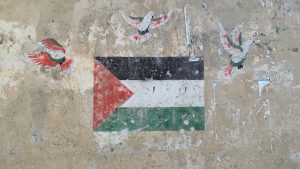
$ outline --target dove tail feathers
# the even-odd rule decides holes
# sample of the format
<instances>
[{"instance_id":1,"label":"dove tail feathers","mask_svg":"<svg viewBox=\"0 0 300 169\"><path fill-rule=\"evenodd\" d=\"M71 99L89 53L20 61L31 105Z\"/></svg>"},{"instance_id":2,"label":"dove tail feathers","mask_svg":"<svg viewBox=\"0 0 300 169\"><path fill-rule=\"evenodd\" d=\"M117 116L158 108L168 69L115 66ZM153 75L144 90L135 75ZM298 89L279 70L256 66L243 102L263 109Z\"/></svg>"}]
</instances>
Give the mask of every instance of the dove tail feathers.
<instances>
[{"instance_id":1,"label":"dove tail feathers","mask_svg":"<svg viewBox=\"0 0 300 169\"><path fill-rule=\"evenodd\" d=\"M146 33L142 35L138 34L137 34L130 36L130 39L136 43L142 43L149 39L151 36L151 34L150 33Z\"/></svg>"},{"instance_id":2,"label":"dove tail feathers","mask_svg":"<svg viewBox=\"0 0 300 169\"><path fill-rule=\"evenodd\" d=\"M61 65L61 70L63 71L68 70L73 63L74 62L72 58L69 58L65 60Z\"/></svg>"},{"instance_id":3,"label":"dove tail feathers","mask_svg":"<svg viewBox=\"0 0 300 169\"><path fill-rule=\"evenodd\" d=\"M38 61L38 56L35 54L27 54L28 57L35 63L39 65L40 65Z\"/></svg>"},{"instance_id":4,"label":"dove tail feathers","mask_svg":"<svg viewBox=\"0 0 300 169\"><path fill-rule=\"evenodd\" d=\"M27 54L28 57L32 59L36 58L38 56L35 54Z\"/></svg>"}]
</instances>

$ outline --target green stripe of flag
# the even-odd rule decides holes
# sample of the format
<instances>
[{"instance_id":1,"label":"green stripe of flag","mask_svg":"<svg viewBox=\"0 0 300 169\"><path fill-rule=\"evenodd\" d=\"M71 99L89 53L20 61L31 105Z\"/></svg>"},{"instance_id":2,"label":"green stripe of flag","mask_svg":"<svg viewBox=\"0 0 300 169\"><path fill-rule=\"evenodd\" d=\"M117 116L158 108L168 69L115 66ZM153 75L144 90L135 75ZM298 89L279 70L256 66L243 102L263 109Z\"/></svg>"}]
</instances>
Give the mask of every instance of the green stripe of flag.
<instances>
[{"instance_id":1,"label":"green stripe of flag","mask_svg":"<svg viewBox=\"0 0 300 169\"><path fill-rule=\"evenodd\" d=\"M119 131L124 129L128 129L130 131L134 130L153 131L176 131L183 130L187 131L200 130L204 130L205 126L205 118L204 107L169 107L165 108L160 107L146 108L145 107L139 108L136 107L132 108L121 107L115 112L102 124L95 131Z\"/></svg>"}]
</instances>

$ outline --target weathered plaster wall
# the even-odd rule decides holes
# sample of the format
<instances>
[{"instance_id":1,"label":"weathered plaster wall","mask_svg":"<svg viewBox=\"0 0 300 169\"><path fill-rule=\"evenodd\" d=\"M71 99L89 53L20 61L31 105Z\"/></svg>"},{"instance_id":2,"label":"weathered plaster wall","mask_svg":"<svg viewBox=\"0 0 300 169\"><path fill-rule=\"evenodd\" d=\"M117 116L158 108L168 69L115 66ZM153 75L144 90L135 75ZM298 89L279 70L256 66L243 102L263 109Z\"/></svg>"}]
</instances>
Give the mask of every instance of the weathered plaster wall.
<instances>
[{"instance_id":1,"label":"weathered plaster wall","mask_svg":"<svg viewBox=\"0 0 300 169\"><path fill-rule=\"evenodd\" d=\"M0 32L3 36L0 47L0 168L166 168L300 168L300 103L300 66L299 48L300 44L300 2L296 0L229 0L223 1L201 0L160 0L152 1L128 0L124 1L110 0L69 0L65 1L51 0L0 0ZM97 55L107 56L182 56L188 53L185 42L183 6L188 3L195 6L190 11L193 16L192 25L194 34L203 45L205 60L205 89L206 127L205 131L189 132L146 132L94 133L92 128L93 64L93 57ZM76 71L69 73L62 73L58 70L40 68L29 61L25 54L35 51L37 41L50 37L55 38L66 47L68 55L77 57ZM231 77L224 77L223 71L229 60L228 55L223 49L219 40L218 22L221 22L226 30L230 30L239 23L244 23L244 38L254 37L256 44L251 46L248 57L242 70L234 69ZM157 15L162 11L174 11L172 18L166 25L153 32L153 38L141 45L136 45L126 38L135 31L123 21L117 10L143 15L152 9ZM257 80L264 77L270 77L272 81L259 99ZM205 10L202 3L208 4ZM212 80L218 80L213 85Z\"/></svg>"}]
</instances>

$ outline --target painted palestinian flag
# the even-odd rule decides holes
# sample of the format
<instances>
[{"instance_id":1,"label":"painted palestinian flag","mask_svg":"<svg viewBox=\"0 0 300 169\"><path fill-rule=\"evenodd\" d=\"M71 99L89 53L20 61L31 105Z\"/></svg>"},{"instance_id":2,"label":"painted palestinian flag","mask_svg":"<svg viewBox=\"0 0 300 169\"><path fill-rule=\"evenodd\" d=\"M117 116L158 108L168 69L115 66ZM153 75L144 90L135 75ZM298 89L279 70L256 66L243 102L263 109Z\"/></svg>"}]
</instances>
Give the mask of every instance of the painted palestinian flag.
<instances>
[{"instance_id":1,"label":"painted palestinian flag","mask_svg":"<svg viewBox=\"0 0 300 169\"><path fill-rule=\"evenodd\" d=\"M95 131L119 131L125 129L132 130L155 131L176 131L183 130L187 131L204 130L205 126L204 105L204 64L203 60L191 62L188 57L96 57L94 68L94 93L93 126Z\"/></svg>"}]
</instances>

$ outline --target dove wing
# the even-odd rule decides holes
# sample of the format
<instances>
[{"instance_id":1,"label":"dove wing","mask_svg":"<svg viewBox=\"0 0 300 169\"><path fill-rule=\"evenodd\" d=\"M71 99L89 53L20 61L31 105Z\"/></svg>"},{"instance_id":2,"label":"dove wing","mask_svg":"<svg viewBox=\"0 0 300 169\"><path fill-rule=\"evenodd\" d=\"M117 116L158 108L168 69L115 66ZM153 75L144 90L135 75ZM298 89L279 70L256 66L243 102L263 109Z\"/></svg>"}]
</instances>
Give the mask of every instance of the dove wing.
<instances>
[{"instance_id":1,"label":"dove wing","mask_svg":"<svg viewBox=\"0 0 300 169\"><path fill-rule=\"evenodd\" d=\"M57 65L59 63L57 63L53 61L52 60L49 55L48 53L44 52L38 52L40 53L36 55L34 54L29 54L28 57L35 63L41 66L47 67L45 66L53 67Z\"/></svg>"},{"instance_id":2,"label":"dove wing","mask_svg":"<svg viewBox=\"0 0 300 169\"><path fill-rule=\"evenodd\" d=\"M161 14L159 17L155 18L152 19L150 24L149 27L149 28L154 29L163 25L168 22L171 15L172 15L172 11L171 11L167 14Z\"/></svg>"},{"instance_id":3,"label":"dove wing","mask_svg":"<svg viewBox=\"0 0 300 169\"><path fill-rule=\"evenodd\" d=\"M238 45L241 46L242 46L242 35L243 27L243 23L241 24L236 26L230 34L230 36L232 40L233 43Z\"/></svg>"},{"instance_id":4,"label":"dove wing","mask_svg":"<svg viewBox=\"0 0 300 169\"><path fill-rule=\"evenodd\" d=\"M123 11L119 11L125 22L136 28L138 28L143 19L143 17L127 16Z\"/></svg>"},{"instance_id":5,"label":"dove wing","mask_svg":"<svg viewBox=\"0 0 300 169\"><path fill-rule=\"evenodd\" d=\"M65 56L65 51L64 47L60 44L54 39L48 38L50 39L46 39L39 42L39 46L38 47L40 51L45 52L53 59L63 59Z\"/></svg>"},{"instance_id":6,"label":"dove wing","mask_svg":"<svg viewBox=\"0 0 300 169\"><path fill-rule=\"evenodd\" d=\"M65 53L65 51L64 47L60 44L54 39L50 38L46 39L45 39L41 41L40 42L41 45L42 43L41 48L47 48L48 50L57 51L62 51L60 52Z\"/></svg>"},{"instance_id":7,"label":"dove wing","mask_svg":"<svg viewBox=\"0 0 300 169\"><path fill-rule=\"evenodd\" d=\"M226 32L221 24L219 24L220 40L222 44L222 45L227 52L231 55L235 56L236 55L240 55L241 53L240 49L237 48L232 46L232 42L231 44L228 40L229 40L229 34Z\"/></svg>"}]
</instances>

